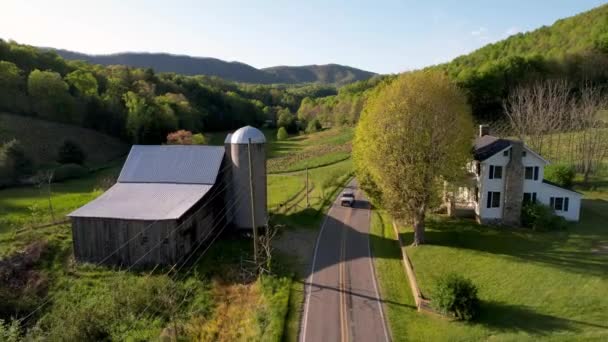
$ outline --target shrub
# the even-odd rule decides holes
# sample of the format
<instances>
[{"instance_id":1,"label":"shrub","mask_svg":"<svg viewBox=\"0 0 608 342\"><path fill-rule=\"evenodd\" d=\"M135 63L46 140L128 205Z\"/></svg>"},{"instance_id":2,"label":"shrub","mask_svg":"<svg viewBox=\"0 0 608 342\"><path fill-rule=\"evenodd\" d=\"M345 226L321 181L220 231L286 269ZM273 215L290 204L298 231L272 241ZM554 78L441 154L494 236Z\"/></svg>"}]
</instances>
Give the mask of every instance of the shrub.
<instances>
[{"instance_id":1,"label":"shrub","mask_svg":"<svg viewBox=\"0 0 608 342\"><path fill-rule=\"evenodd\" d=\"M561 186L568 188L572 186L575 175L575 171L573 167L568 165L562 164L553 164L545 167L544 178Z\"/></svg>"},{"instance_id":2,"label":"shrub","mask_svg":"<svg viewBox=\"0 0 608 342\"><path fill-rule=\"evenodd\" d=\"M288 134L286 129L284 127L280 127L277 132L277 140L284 140L288 138Z\"/></svg>"},{"instance_id":3,"label":"shrub","mask_svg":"<svg viewBox=\"0 0 608 342\"><path fill-rule=\"evenodd\" d=\"M526 203L522 209L522 225L525 227L530 228L536 231L545 231L566 229L567 223L563 217L556 215L550 207L537 203Z\"/></svg>"},{"instance_id":4,"label":"shrub","mask_svg":"<svg viewBox=\"0 0 608 342\"><path fill-rule=\"evenodd\" d=\"M75 142L71 140L65 140L59 148L58 152L57 161L62 164L78 164L82 165L86 158L86 156L82 148Z\"/></svg>"},{"instance_id":5,"label":"shrub","mask_svg":"<svg viewBox=\"0 0 608 342\"><path fill-rule=\"evenodd\" d=\"M34 169L32 160L26 155L21 143L18 140L14 139L0 147L0 186L5 185L10 185L18 182L18 180L32 174Z\"/></svg>"},{"instance_id":6,"label":"shrub","mask_svg":"<svg viewBox=\"0 0 608 342\"><path fill-rule=\"evenodd\" d=\"M478 312L479 306L479 300L477 296L478 289L471 281L457 274L451 273L439 279L433 291L432 305L439 311L445 314L452 314L458 319L467 321L473 319Z\"/></svg>"},{"instance_id":7,"label":"shrub","mask_svg":"<svg viewBox=\"0 0 608 342\"><path fill-rule=\"evenodd\" d=\"M314 120L309 121L306 128L306 133L313 133L318 131L322 129L322 126L319 120L317 119L312 119Z\"/></svg>"},{"instance_id":8,"label":"shrub","mask_svg":"<svg viewBox=\"0 0 608 342\"><path fill-rule=\"evenodd\" d=\"M205 136L202 133L192 134L192 144L197 145L202 145L207 144L207 140Z\"/></svg>"},{"instance_id":9,"label":"shrub","mask_svg":"<svg viewBox=\"0 0 608 342\"><path fill-rule=\"evenodd\" d=\"M67 180L72 179L80 178L88 174L89 170L81 165L75 164L65 164L60 166L54 171L53 180L59 182Z\"/></svg>"}]
</instances>

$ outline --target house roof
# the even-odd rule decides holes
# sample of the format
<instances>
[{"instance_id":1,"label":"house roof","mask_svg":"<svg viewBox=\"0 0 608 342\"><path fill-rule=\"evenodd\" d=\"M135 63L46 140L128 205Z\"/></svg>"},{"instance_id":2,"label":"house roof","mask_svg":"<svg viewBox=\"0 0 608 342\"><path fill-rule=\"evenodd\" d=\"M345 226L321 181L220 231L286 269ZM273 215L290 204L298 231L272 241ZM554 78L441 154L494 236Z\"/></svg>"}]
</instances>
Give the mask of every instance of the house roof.
<instances>
[{"instance_id":1,"label":"house roof","mask_svg":"<svg viewBox=\"0 0 608 342\"><path fill-rule=\"evenodd\" d=\"M187 145L134 145L131 150L118 178L119 183L163 183L186 184L214 184L218 174L224 154L224 146Z\"/></svg>"},{"instance_id":2,"label":"house roof","mask_svg":"<svg viewBox=\"0 0 608 342\"><path fill-rule=\"evenodd\" d=\"M513 142L512 140L500 138L494 136L488 135L484 135L475 139L474 144L474 159L479 161L483 161L511 146ZM524 149L526 150L540 159L545 163L549 163L547 160L531 149L524 144Z\"/></svg>"},{"instance_id":3,"label":"house roof","mask_svg":"<svg viewBox=\"0 0 608 342\"><path fill-rule=\"evenodd\" d=\"M541 181L545 184L555 187L560 188L560 189L575 193L577 194L582 195L582 193L575 191L571 189L566 188L558 184L545 179L544 179Z\"/></svg>"},{"instance_id":4,"label":"house roof","mask_svg":"<svg viewBox=\"0 0 608 342\"><path fill-rule=\"evenodd\" d=\"M474 144L474 150L473 152L475 160L482 161L487 159L499 152L510 146L511 146L511 140L504 139L489 135L485 135L475 139Z\"/></svg>"},{"instance_id":5,"label":"house roof","mask_svg":"<svg viewBox=\"0 0 608 342\"><path fill-rule=\"evenodd\" d=\"M142 220L171 220L180 218L189 209L206 195L213 185L200 184L130 183L117 183L96 199L81 207L68 215L70 217L108 218Z\"/></svg>"}]
</instances>

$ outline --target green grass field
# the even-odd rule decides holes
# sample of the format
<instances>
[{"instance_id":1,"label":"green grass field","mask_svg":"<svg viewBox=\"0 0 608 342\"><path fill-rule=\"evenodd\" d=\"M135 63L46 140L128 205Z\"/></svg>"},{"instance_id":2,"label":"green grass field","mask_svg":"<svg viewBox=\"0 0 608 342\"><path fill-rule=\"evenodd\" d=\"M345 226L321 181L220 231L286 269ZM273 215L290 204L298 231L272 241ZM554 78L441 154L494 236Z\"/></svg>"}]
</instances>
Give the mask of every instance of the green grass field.
<instances>
[{"instance_id":1,"label":"green grass field","mask_svg":"<svg viewBox=\"0 0 608 342\"><path fill-rule=\"evenodd\" d=\"M550 340L568 341L577 340L608 340L608 253L598 251L601 246L608 246L608 187L604 181L598 181L591 191L586 191L580 223L571 226L568 231L540 233L521 230L513 231L481 226L471 221L436 219L427 224L427 245L416 247L405 247L411 259L423 294L429 296L434 283L438 277L449 272L456 272L469 278L478 286L482 305L479 317L472 323L451 322L445 319L426 314L417 313L399 257L399 251L388 216L376 212L373 218L373 233L372 246L375 254L381 288L386 300L387 315L396 340L447 340L460 341L483 340L513 341ZM412 241L412 230L401 228L401 236L406 241Z\"/></svg>"}]
</instances>

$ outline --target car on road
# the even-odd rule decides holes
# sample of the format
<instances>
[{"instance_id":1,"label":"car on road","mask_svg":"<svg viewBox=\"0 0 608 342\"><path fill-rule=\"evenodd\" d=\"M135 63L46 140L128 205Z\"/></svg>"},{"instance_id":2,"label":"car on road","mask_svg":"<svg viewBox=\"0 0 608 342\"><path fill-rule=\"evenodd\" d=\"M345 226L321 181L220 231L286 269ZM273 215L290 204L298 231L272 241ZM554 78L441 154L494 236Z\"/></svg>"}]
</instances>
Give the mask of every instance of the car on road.
<instances>
[{"instance_id":1,"label":"car on road","mask_svg":"<svg viewBox=\"0 0 608 342\"><path fill-rule=\"evenodd\" d=\"M340 198L340 202L342 206L344 206L353 207L355 201L355 197L353 192L351 191L344 191L341 196Z\"/></svg>"}]
</instances>

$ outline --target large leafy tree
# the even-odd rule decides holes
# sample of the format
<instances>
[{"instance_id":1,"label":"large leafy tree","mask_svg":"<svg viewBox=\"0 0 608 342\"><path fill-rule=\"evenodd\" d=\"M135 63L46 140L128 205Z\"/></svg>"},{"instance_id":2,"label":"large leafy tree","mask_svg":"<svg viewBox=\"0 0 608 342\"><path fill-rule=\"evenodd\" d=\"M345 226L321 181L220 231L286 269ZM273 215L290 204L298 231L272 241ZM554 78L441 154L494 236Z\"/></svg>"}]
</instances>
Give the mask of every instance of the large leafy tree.
<instances>
[{"instance_id":1,"label":"large leafy tree","mask_svg":"<svg viewBox=\"0 0 608 342\"><path fill-rule=\"evenodd\" d=\"M424 243L424 223L427 211L439 197L443 182L459 178L464 174L466 163L470 156L471 140L474 134L471 111L465 96L443 73L436 71L423 71L403 74L391 83L381 87L369 99L357 128L353 149L357 176L363 189L377 202L387 209L395 218L409 221L414 225L414 245Z\"/></svg>"},{"instance_id":2,"label":"large leafy tree","mask_svg":"<svg viewBox=\"0 0 608 342\"><path fill-rule=\"evenodd\" d=\"M96 79L92 73L82 70L76 70L66 75L66 81L73 87L77 90L78 94L89 97L98 95L98 83Z\"/></svg>"},{"instance_id":3,"label":"large leafy tree","mask_svg":"<svg viewBox=\"0 0 608 342\"><path fill-rule=\"evenodd\" d=\"M39 116L51 120L66 122L73 122L74 118L72 116L73 100L68 91L68 84L62 80L60 73L48 71L33 70L29 75L27 83L28 92L32 100L34 108Z\"/></svg>"}]
</instances>

